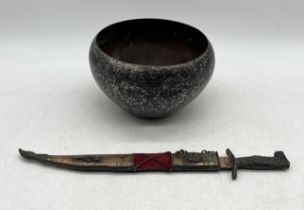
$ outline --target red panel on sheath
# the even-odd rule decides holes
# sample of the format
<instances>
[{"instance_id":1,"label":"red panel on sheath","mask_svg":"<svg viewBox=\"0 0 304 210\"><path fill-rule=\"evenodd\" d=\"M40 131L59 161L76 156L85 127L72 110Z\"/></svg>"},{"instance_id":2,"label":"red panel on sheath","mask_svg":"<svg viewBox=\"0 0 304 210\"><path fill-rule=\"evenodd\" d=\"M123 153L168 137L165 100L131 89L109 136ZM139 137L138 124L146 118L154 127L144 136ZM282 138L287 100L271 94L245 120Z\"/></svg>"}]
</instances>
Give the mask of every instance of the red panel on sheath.
<instances>
[{"instance_id":1,"label":"red panel on sheath","mask_svg":"<svg viewBox=\"0 0 304 210\"><path fill-rule=\"evenodd\" d=\"M171 154L170 152L166 152L164 153L156 153L138 154L134 154L134 163L135 171L157 171L161 170L163 171L167 171L171 170L172 163L171 158Z\"/></svg>"}]
</instances>

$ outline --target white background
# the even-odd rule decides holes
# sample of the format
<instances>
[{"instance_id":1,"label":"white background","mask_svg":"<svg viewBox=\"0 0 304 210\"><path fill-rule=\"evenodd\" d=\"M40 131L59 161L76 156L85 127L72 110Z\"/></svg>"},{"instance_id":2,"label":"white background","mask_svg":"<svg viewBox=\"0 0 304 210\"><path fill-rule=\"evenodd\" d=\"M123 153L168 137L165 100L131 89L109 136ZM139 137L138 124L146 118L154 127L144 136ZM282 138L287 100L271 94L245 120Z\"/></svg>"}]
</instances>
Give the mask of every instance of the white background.
<instances>
[{"instance_id":1,"label":"white background","mask_svg":"<svg viewBox=\"0 0 304 210\"><path fill-rule=\"evenodd\" d=\"M0 0L0 201L1 209L180 209L250 209L255 210L260 209L271 210L304 209L304 60L304 2L287 0L257 1L122 1L84 1ZM117 107L99 90L91 75L88 60L90 42L100 29L112 23L126 19L150 17L171 19L187 23L200 29L208 36L215 49L216 63L214 75L206 89L195 101L179 112L167 118L152 121L135 118ZM174 174L157 173L149 174L125 174L79 173L33 164L20 158L17 151L19 147L43 153L60 154L150 152L185 149L198 152L203 149L218 150L222 156L226 148L230 147L237 157L255 154L271 156L275 150L283 150L291 162L291 169L286 172L257 172L239 171L238 181L232 181L230 173Z\"/></svg>"}]
</instances>

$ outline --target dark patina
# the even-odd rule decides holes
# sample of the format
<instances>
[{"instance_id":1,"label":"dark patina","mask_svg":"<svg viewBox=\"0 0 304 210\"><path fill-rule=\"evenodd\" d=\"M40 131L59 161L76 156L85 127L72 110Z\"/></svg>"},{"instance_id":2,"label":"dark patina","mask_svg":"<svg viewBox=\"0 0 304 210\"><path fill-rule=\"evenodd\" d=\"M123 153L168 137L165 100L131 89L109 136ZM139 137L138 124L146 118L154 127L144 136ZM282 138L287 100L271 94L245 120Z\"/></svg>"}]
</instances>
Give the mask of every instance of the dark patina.
<instances>
[{"instance_id":1,"label":"dark patina","mask_svg":"<svg viewBox=\"0 0 304 210\"><path fill-rule=\"evenodd\" d=\"M19 151L24 158L59 167L81 171L121 172L140 172L151 171L180 172L194 172L213 171L228 170L232 171L232 178L236 179L238 169L261 170L284 170L290 168L290 163L282 151L276 151L273 157L255 156L235 158L232 152L227 148L227 156L221 157L214 151L190 152L183 150L178 151L174 153L167 152L163 153L146 153L124 154L85 155L56 155L38 154L29 151L19 150Z\"/></svg>"},{"instance_id":2,"label":"dark patina","mask_svg":"<svg viewBox=\"0 0 304 210\"><path fill-rule=\"evenodd\" d=\"M212 46L204 34L198 30L190 26L180 23L172 21L157 19L137 19L120 22L107 27L97 34L92 43L89 55L90 64L93 75L96 81L105 94L119 106L125 110L137 116L147 118L156 118L163 117L175 112L183 107L197 97L207 84L210 79L213 72L215 60Z\"/></svg>"}]
</instances>

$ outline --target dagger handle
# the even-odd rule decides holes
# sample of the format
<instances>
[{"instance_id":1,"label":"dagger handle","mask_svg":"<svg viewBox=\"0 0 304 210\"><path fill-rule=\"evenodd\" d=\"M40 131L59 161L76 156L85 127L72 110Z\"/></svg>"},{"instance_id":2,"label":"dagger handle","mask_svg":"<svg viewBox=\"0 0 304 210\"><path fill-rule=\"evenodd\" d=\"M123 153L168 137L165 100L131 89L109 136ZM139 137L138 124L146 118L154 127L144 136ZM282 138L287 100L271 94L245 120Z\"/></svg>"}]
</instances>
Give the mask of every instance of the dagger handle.
<instances>
[{"instance_id":1,"label":"dagger handle","mask_svg":"<svg viewBox=\"0 0 304 210\"><path fill-rule=\"evenodd\" d=\"M255 156L246 157L238 158L236 160L238 169L260 170L284 170L289 168L290 167L290 163L282 151L276 151L273 157L259 156L255 155Z\"/></svg>"},{"instance_id":2,"label":"dagger handle","mask_svg":"<svg viewBox=\"0 0 304 210\"><path fill-rule=\"evenodd\" d=\"M284 170L289 168L290 167L290 163L283 152L281 151L277 151L275 152L273 157L261 156L256 155L247 157L235 158L234 154L232 153L230 149L227 149L226 152L228 156L229 156L231 160L232 172L232 179L236 179L237 177L237 171L238 169L257 170Z\"/></svg>"}]
</instances>

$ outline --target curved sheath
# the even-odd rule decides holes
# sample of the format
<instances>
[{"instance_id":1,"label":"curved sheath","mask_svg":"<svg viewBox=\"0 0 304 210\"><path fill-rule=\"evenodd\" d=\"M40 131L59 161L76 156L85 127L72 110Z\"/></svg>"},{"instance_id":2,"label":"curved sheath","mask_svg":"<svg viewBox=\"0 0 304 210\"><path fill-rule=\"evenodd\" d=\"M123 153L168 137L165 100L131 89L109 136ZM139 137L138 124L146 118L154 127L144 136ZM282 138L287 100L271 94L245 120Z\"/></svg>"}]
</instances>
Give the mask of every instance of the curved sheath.
<instances>
[{"instance_id":1,"label":"curved sheath","mask_svg":"<svg viewBox=\"0 0 304 210\"><path fill-rule=\"evenodd\" d=\"M198 153L189 153L183 150L177 152L172 154L171 152L157 153L146 153L124 154L115 154L93 155L58 155L36 154L36 153L19 149L20 154L25 158L35 160L47 164L54 165L59 167L77 170L86 171L122 172L133 172L156 171L168 171L166 172L175 171L216 171L220 170L220 161L216 152L207 152L206 154ZM224 166L229 169L229 160L225 162L221 161L221 163L226 165Z\"/></svg>"}]
</instances>

